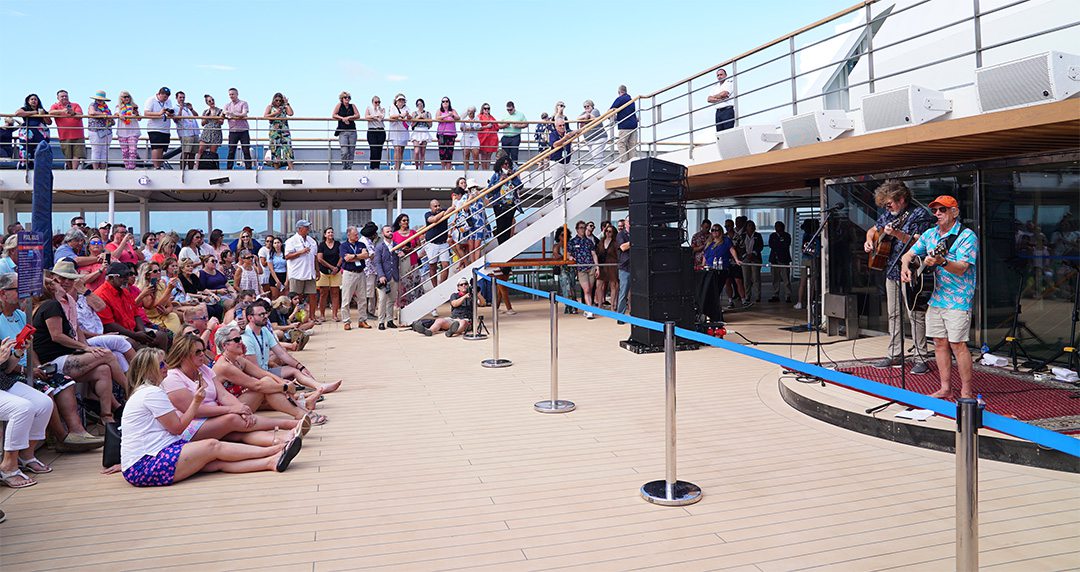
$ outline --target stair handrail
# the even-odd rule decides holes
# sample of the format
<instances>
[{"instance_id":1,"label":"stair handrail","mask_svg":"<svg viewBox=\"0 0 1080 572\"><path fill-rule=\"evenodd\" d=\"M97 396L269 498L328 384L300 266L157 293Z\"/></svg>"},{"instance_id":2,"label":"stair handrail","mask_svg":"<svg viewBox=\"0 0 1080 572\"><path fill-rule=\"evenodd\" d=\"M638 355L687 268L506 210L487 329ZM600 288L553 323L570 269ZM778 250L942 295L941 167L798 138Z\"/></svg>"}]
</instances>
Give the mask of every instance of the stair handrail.
<instances>
[{"instance_id":1,"label":"stair handrail","mask_svg":"<svg viewBox=\"0 0 1080 572\"><path fill-rule=\"evenodd\" d=\"M483 190L474 197L468 199L463 203L444 212L443 219L448 219L454 214L460 212L521 175L537 164L548 158L556 151L564 147L601 124L608 118L633 105L642 97L636 96L617 108L612 108L587 123L578 129L570 132L555 145L543 152L537 154L519 166L517 170L497 183ZM440 223L436 222L427 224L414 232L412 237L394 246L390 250L394 252L417 240L419 236Z\"/></svg>"}]
</instances>

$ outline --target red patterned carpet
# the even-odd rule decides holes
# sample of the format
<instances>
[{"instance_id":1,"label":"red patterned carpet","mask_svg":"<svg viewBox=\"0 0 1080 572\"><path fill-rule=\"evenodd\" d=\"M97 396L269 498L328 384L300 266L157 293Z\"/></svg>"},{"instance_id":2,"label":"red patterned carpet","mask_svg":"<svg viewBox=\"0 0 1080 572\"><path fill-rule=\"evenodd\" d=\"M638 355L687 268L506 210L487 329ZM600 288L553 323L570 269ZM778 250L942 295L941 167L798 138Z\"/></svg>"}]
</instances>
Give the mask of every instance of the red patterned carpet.
<instances>
[{"instance_id":1,"label":"red patterned carpet","mask_svg":"<svg viewBox=\"0 0 1080 572\"><path fill-rule=\"evenodd\" d=\"M1076 416L1080 417L1080 389L1068 384L1056 382L1035 382L1030 374L1014 373L1010 370L991 369L976 364L973 378L974 392L982 395L988 411L1026 421ZM901 368L880 369L861 363L840 363L840 370L867 379L898 387L901 385ZM929 374L911 375L909 363L906 379L907 389L924 394L933 393L941 386L936 366L932 364ZM954 365L951 385L954 389L953 401L958 396L959 380L957 370Z\"/></svg>"}]
</instances>

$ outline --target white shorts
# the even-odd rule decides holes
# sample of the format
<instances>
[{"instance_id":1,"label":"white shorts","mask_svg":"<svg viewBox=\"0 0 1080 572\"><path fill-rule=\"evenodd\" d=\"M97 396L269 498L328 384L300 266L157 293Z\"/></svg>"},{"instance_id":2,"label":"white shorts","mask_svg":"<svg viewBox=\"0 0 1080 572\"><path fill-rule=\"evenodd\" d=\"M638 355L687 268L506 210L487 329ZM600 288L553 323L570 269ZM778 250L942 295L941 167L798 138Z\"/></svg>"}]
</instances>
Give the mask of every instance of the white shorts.
<instances>
[{"instance_id":1,"label":"white shorts","mask_svg":"<svg viewBox=\"0 0 1080 572\"><path fill-rule=\"evenodd\" d=\"M424 244L424 249L428 263L435 262L435 261L449 263L451 260L451 255L449 245L445 243L441 244L430 242Z\"/></svg>"},{"instance_id":2,"label":"white shorts","mask_svg":"<svg viewBox=\"0 0 1080 572\"><path fill-rule=\"evenodd\" d=\"M929 338L947 338L950 343L968 342L970 334L971 312L962 310L946 309L932 306L927 309L925 317L925 335Z\"/></svg>"},{"instance_id":3,"label":"white shorts","mask_svg":"<svg viewBox=\"0 0 1080 572\"><path fill-rule=\"evenodd\" d=\"M464 149L478 149L480 145L478 135L474 132L469 132L462 135L461 146Z\"/></svg>"},{"instance_id":4,"label":"white shorts","mask_svg":"<svg viewBox=\"0 0 1080 572\"><path fill-rule=\"evenodd\" d=\"M429 143L432 141L432 137L431 133L429 129L414 129L411 133L409 138L411 142L416 143Z\"/></svg>"}]
</instances>

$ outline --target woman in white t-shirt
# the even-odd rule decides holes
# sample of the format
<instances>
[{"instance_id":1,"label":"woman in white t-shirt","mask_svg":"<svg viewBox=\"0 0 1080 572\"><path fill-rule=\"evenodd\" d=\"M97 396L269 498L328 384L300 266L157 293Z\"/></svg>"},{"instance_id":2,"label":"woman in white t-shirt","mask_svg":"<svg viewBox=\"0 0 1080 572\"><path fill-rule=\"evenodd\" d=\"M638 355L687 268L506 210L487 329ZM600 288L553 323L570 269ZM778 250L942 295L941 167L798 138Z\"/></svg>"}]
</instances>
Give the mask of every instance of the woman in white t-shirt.
<instances>
[{"instance_id":1,"label":"woman in white t-shirt","mask_svg":"<svg viewBox=\"0 0 1080 572\"><path fill-rule=\"evenodd\" d=\"M194 442L185 441L180 435L196 415L205 395L206 385L201 383L194 393L194 398L183 413L178 412L161 386L165 367L163 351L153 348L144 348L138 352L132 362L129 377L132 385L122 418L121 468L124 479L134 486L166 486L200 472L226 472L285 471L302 446L302 438L296 433L288 433L288 441L266 446L259 446L208 439Z\"/></svg>"}]
</instances>

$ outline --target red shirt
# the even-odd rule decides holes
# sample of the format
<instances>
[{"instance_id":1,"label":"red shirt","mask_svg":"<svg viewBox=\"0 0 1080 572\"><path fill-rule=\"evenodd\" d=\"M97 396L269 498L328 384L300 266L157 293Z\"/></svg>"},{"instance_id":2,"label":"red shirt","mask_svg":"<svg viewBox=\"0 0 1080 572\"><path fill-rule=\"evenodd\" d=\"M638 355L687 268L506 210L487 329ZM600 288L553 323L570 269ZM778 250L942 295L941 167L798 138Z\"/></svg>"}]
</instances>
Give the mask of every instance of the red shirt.
<instances>
[{"instance_id":1,"label":"red shirt","mask_svg":"<svg viewBox=\"0 0 1080 572\"><path fill-rule=\"evenodd\" d=\"M61 140L79 140L85 138L83 127L82 119L77 117L61 117L54 117L58 132L58 138ZM76 115L83 115L83 110L79 104L72 102L69 104ZM61 110L65 110L66 107L57 102L50 107L50 111Z\"/></svg>"},{"instance_id":2,"label":"red shirt","mask_svg":"<svg viewBox=\"0 0 1080 572\"><path fill-rule=\"evenodd\" d=\"M135 321L136 311L135 298L130 290L117 291L110 283L105 282L94 293L105 302L105 306L98 314L104 325L115 323L129 330L134 330L136 326Z\"/></svg>"}]
</instances>

